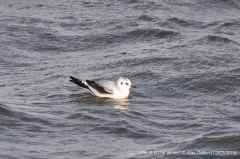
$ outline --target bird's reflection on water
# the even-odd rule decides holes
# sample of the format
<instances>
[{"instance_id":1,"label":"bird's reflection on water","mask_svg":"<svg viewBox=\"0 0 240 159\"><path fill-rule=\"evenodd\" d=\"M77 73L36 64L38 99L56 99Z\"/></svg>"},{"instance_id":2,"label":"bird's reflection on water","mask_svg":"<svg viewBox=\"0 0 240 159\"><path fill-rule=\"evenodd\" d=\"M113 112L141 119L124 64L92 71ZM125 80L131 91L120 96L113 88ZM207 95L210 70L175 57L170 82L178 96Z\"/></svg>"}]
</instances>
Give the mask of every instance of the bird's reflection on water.
<instances>
[{"instance_id":1,"label":"bird's reflection on water","mask_svg":"<svg viewBox=\"0 0 240 159\"><path fill-rule=\"evenodd\" d=\"M130 100L126 98L124 99L120 99L116 101L114 108L120 110L128 110L129 101Z\"/></svg>"}]
</instances>

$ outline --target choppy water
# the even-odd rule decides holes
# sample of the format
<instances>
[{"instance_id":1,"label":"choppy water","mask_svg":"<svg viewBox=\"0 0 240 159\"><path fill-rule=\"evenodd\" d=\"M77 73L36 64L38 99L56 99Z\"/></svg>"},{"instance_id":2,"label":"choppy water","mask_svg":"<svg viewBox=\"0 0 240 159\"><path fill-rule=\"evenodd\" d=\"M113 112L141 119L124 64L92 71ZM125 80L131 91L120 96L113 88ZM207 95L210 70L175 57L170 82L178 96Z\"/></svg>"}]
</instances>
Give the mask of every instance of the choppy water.
<instances>
[{"instance_id":1,"label":"choppy water","mask_svg":"<svg viewBox=\"0 0 240 159\"><path fill-rule=\"evenodd\" d=\"M93 0L79 1L73 0L65 1L61 0L9 1L1 0L0 5L0 139L0 158L130 158L219 158L218 154L206 155L183 155L183 151L192 153L203 152L224 151L223 158L239 158L240 148L240 55L240 2L236 0L125 0ZM128 77L138 88L132 89L128 99L118 100L93 97L85 97L90 94L67 81L69 75L83 79L109 79L114 80L121 76ZM171 152L182 152L178 155L170 155ZM227 151L236 152L231 155L226 155Z\"/></svg>"}]
</instances>

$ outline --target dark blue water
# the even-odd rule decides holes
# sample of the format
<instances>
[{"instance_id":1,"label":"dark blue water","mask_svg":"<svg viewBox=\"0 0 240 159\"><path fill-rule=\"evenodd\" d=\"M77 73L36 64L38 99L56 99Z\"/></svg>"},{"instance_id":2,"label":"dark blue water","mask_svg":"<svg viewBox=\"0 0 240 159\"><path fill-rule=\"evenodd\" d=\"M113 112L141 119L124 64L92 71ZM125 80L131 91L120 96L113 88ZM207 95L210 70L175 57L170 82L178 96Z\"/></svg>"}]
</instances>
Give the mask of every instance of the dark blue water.
<instances>
[{"instance_id":1,"label":"dark blue water","mask_svg":"<svg viewBox=\"0 0 240 159\"><path fill-rule=\"evenodd\" d=\"M240 148L240 55L240 2L236 0L161 0L157 1L143 0L105 0L73 1L40 0L26 1L0 1L0 133L0 158L100 158L189 158L193 159L214 158L239 158ZM122 76L129 78L138 88L132 89L128 98L120 100L94 97L84 90L69 82L69 75L82 79L105 79L114 80Z\"/></svg>"}]
</instances>

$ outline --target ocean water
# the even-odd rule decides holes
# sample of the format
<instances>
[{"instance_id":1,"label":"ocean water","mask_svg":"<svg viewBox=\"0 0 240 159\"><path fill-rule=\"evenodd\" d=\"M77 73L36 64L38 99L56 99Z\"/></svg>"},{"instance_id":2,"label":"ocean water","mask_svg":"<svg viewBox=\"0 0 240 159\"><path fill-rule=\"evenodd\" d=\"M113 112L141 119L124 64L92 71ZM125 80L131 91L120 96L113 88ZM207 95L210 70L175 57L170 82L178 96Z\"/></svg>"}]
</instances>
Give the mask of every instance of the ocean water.
<instances>
[{"instance_id":1,"label":"ocean water","mask_svg":"<svg viewBox=\"0 0 240 159\"><path fill-rule=\"evenodd\" d=\"M114 158L118 159L123 158L179 158L201 159L208 158L239 158L240 148L240 29L240 2L236 0L89 0L82 1L72 0L37 0L33 1L27 0L0 0L0 136L0 158L6 159L51 158L63 159L84 158ZM132 89L128 98L120 100L94 97L84 90L68 81L70 75L82 79L105 79L114 80L122 76L129 78L137 88Z\"/></svg>"}]
</instances>

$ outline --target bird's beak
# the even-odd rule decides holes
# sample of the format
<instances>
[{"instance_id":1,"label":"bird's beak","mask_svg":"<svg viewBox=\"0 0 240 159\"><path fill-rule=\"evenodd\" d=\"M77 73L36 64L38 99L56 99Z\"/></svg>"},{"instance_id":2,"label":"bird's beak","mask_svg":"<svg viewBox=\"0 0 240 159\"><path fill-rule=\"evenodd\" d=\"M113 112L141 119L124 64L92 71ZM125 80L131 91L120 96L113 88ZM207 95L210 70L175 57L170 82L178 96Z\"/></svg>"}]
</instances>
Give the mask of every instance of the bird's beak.
<instances>
[{"instance_id":1,"label":"bird's beak","mask_svg":"<svg viewBox=\"0 0 240 159\"><path fill-rule=\"evenodd\" d=\"M138 88L135 86L131 85L131 88Z\"/></svg>"}]
</instances>

